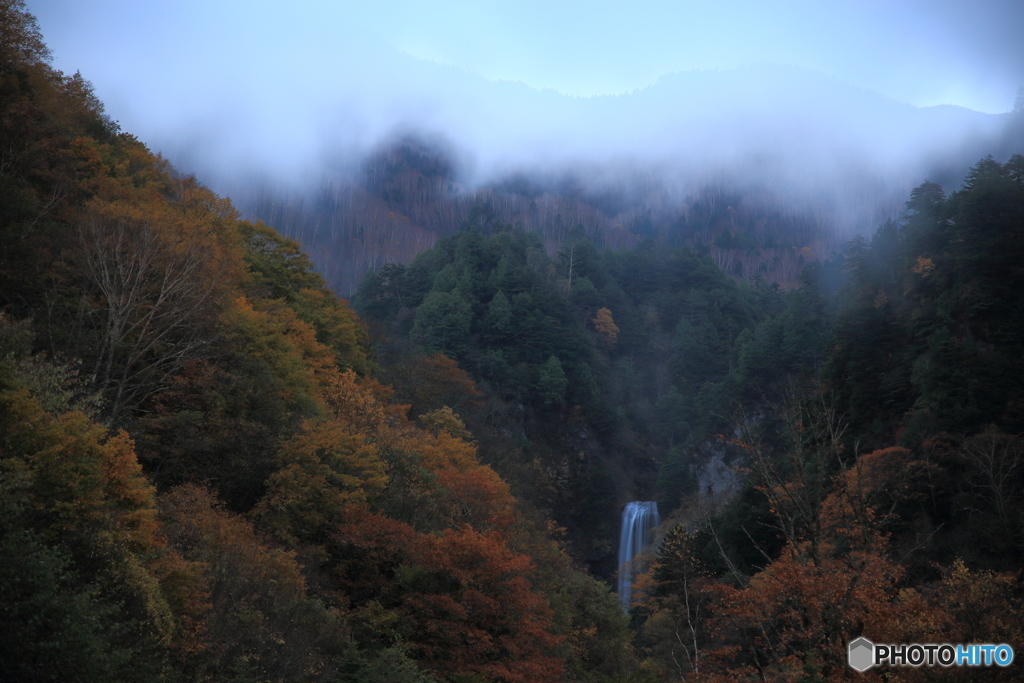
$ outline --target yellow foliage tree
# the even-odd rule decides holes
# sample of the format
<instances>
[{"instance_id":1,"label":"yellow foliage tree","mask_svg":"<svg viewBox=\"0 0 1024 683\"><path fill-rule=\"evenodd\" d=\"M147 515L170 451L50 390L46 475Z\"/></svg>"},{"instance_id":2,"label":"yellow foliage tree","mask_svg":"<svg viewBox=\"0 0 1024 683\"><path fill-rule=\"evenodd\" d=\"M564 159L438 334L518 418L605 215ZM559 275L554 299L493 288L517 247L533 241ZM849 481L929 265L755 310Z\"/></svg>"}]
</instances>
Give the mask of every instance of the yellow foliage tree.
<instances>
[{"instance_id":1,"label":"yellow foliage tree","mask_svg":"<svg viewBox=\"0 0 1024 683\"><path fill-rule=\"evenodd\" d=\"M122 645L129 647L154 646L163 647L179 645L183 603L173 598L187 593L196 580L189 567L167 550L159 529L153 488L142 473L131 439L122 431L112 435L77 411L55 416L44 412L28 391L9 381L4 363L0 365L0 540L26 539L25 549L59 572L60 589L75 595L32 616L33 625L20 624L22 629L42 629L48 638L69 633L68 615L75 613L75 604L86 598L99 611L116 604L117 616L110 612L95 617L117 623L136 622ZM15 605L46 604L44 593L23 591L18 595L4 595L9 616ZM87 637L97 640L107 637L96 631ZM23 575L15 580L30 585L30 577Z\"/></svg>"},{"instance_id":2,"label":"yellow foliage tree","mask_svg":"<svg viewBox=\"0 0 1024 683\"><path fill-rule=\"evenodd\" d=\"M341 520L348 506L364 502L383 489L387 482L386 467L378 456L376 447L359 434L354 434L344 425L335 420L321 419L306 420L299 433L284 443L279 453L280 467L268 480L268 493L261 504L258 515L281 538L322 544L334 526Z\"/></svg>"},{"instance_id":3,"label":"yellow foliage tree","mask_svg":"<svg viewBox=\"0 0 1024 683\"><path fill-rule=\"evenodd\" d=\"M619 327L615 324L610 309L606 308L601 308L596 312L596 316L592 320L593 325L602 338L603 343L608 347L612 346L616 343L619 332Z\"/></svg>"}]
</instances>

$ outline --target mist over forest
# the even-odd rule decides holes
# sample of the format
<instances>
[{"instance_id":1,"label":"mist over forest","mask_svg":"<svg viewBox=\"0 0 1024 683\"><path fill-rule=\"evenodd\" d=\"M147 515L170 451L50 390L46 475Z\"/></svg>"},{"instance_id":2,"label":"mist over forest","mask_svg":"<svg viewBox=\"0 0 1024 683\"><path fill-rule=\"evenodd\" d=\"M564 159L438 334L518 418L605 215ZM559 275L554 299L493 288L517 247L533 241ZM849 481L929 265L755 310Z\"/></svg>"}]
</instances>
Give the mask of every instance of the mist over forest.
<instances>
[{"instance_id":1,"label":"mist over forest","mask_svg":"<svg viewBox=\"0 0 1024 683\"><path fill-rule=\"evenodd\" d=\"M507 64L532 62L516 50L515 18L453 10L518 58L417 42L418 9L399 7L382 25L395 33L393 44L363 29L381 19L350 7L347 24L328 8L240 12L236 2L165 7L0 0L0 672L14 681L213 683L739 683L740 681L1014 681L1024 651L1024 85L1008 113L984 113L962 105L1005 101L992 92L1016 75L1004 58L1024 45L978 45L1009 34L1020 9L997 1L973 12L911 1L894 11L919 21L880 26L865 39L854 27L875 26L874 3L836 15L791 2L776 13L734 5L805 46L835 43L834 71L747 59L739 66L662 71L638 82L646 65L620 56L621 69L595 85L573 71L523 71L525 82L501 80ZM877 76L901 53L885 47L895 30L950 73L919 76L914 105L852 82L869 79L888 92L900 81ZM881 656L868 662L847 644L949 643L954 666L936 646L918 666ZM599 10L579 21L596 29L610 17L623 45L672 29ZM97 82L64 70L61 48L84 45ZM605 65L577 32L557 32L570 48ZM677 24L708 56L723 34L700 43L700 31ZM751 23L736 25L739 44L760 45ZM460 28L444 6L436 35ZM962 104L925 105L950 92Z\"/></svg>"},{"instance_id":2,"label":"mist over forest","mask_svg":"<svg viewBox=\"0 0 1024 683\"><path fill-rule=\"evenodd\" d=\"M553 251L572 222L579 222L604 245L618 248L638 236L657 233L683 244L711 243L726 227L719 216L689 216L694 207L712 196L744 214L741 226L730 220L728 230L751 231L751 240L813 249L822 256L853 235L868 235L887 218L897 218L909 189L928 179L953 191L974 162L988 154L1005 162L1022 134L1010 115L1024 60L1011 27L1023 17L1013 2L984 3L971 12L910 1L898 8L868 2L829 13L797 2L769 8L739 0L702 14L682 6L575 14L565 9L523 9L533 20L491 9L326 6L246 11L236 2L184 3L158 11L91 0L88 6L58 0L35 10L60 41L53 55L68 73L87 67L109 114L184 173L194 173L248 216L263 219L304 244L334 290L348 297L367 268L410 260L438 237L459 228L473 210L489 205L501 220L541 231ZM416 160L396 149L404 140L435 161ZM633 64L660 54L660 71ZM799 223L792 237L770 224ZM791 284L790 272L767 279ZM87 34L106 47L92 50ZM73 20L89 32L66 29ZM541 41L534 32L555 32Z\"/></svg>"},{"instance_id":3,"label":"mist over forest","mask_svg":"<svg viewBox=\"0 0 1024 683\"><path fill-rule=\"evenodd\" d=\"M209 179L215 189L232 197L244 213L269 222L305 245L333 288L349 296L366 270L394 262L408 263L415 255L478 214L540 232L553 255L569 229L578 224L603 247L624 248L646 237L659 237L674 245L709 246L726 230L759 247L811 247L816 257L825 257L851 236L868 234L885 220L898 218L909 189L927 179L954 190L973 161L987 154L1006 160L1024 135L1013 114L984 114L956 106L912 107L805 69L761 64L727 71L712 70L672 74L645 89L618 96L575 98L509 83L492 83L434 65L423 90L431 92L432 114L417 118L417 110L395 116L390 126L341 150L326 137L317 153L303 158L292 153L283 174L274 160L253 163L234 147L240 140L179 139L160 143L175 165ZM790 287L796 277L792 265L766 278Z\"/></svg>"}]
</instances>

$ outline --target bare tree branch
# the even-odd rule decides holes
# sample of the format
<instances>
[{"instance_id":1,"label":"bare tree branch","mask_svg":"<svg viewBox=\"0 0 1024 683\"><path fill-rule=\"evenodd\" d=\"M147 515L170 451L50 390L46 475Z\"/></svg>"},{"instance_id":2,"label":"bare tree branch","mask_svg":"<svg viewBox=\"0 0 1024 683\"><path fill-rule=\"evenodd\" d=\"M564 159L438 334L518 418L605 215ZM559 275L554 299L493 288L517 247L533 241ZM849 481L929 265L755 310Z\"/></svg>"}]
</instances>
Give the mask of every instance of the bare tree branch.
<instances>
[{"instance_id":1,"label":"bare tree branch","mask_svg":"<svg viewBox=\"0 0 1024 683\"><path fill-rule=\"evenodd\" d=\"M87 282L91 285L88 306L101 335L94 360L92 380L94 388L105 393L110 401L108 411L114 421L163 386L170 377L199 356L215 340L213 325L216 293L224 279L226 265L216 263L208 245L180 226L181 219L166 211L149 215L141 210L109 205L91 208L78 222L78 234Z\"/></svg>"}]
</instances>

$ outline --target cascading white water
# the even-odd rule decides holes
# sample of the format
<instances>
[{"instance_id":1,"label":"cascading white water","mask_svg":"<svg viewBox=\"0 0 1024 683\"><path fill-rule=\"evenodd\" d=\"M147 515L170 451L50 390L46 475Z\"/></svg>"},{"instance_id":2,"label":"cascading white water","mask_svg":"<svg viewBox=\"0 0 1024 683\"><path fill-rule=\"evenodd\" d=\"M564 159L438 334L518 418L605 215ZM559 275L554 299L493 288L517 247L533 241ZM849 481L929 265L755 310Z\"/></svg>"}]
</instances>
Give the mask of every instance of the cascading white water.
<instances>
[{"instance_id":1,"label":"cascading white water","mask_svg":"<svg viewBox=\"0 0 1024 683\"><path fill-rule=\"evenodd\" d=\"M632 501L627 504L623 512L622 526L620 539L618 592L623 609L628 612L631 604L631 586L633 575L632 560L651 544L653 531L661 522L656 502L650 501Z\"/></svg>"}]
</instances>

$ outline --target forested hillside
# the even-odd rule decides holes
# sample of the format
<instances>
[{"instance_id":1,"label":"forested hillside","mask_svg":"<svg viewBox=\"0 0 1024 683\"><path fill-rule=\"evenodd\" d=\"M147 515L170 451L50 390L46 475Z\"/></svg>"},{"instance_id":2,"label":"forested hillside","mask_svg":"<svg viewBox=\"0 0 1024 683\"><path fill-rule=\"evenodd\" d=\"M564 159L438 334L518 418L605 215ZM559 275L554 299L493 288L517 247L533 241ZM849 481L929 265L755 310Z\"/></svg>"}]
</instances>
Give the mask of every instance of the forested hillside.
<instances>
[{"instance_id":1,"label":"forested hillside","mask_svg":"<svg viewBox=\"0 0 1024 683\"><path fill-rule=\"evenodd\" d=\"M54 71L34 22L17 2L3 2L0 65L2 253L0 260L0 591L0 666L11 681L410 681L455 680L552 681L621 669L628 656L624 619L607 587L579 571L549 536L543 521L526 516L496 472L479 461L475 440L448 406L409 415L379 376L363 323L330 291L297 245L264 225L240 221L230 203L174 170L107 119L85 80ZM470 396L473 383L456 367L444 366Z\"/></svg>"},{"instance_id":2,"label":"forested hillside","mask_svg":"<svg viewBox=\"0 0 1024 683\"><path fill-rule=\"evenodd\" d=\"M826 257L837 244L840 228L855 212L860 223L875 223L896 211L903 195L872 178L857 178L858 185L845 189L863 198L856 211L842 212L824 192L810 200L792 200L764 182L732 177L724 172L696 182L685 192L650 171L604 187L580 173L542 174L513 173L480 187L470 187L459 180L461 172L450 150L410 135L383 146L366 157L355 174L332 173L300 191L287 192L273 185L255 183L241 187L235 195L246 212L267 221L308 248L333 289L346 294L354 292L363 274L391 263L407 263L466 222L485 228L498 224L518 225L537 234L550 254L560 250L574 228L583 230L598 249L626 249L648 237L676 247L689 246L709 255L724 272L751 282L760 279L787 287L796 286L802 266L813 259Z\"/></svg>"},{"instance_id":3,"label":"forested hillside","mask_svg":"<svg viewBox=\"0 0 1024 683\"><path fill-rule=\"evenodd\" d=\"M292 681L422 683L601 681L836 681L849 679L845 645L860 634L880 643L1007 643L1024 653L1024 156L980 160L954 192L925 181L908 197L899 221L884 222L874 235L818 252L767 242L772 232L719 196L691 216L708 239L688 242L654 229L614 245L570 215L557 240L476 210L407 265L388 263L366 274L350 306L330 289L301 246L264 223L241 220L232 203L176 170L105 116L86 79L54 71L34 20L17 0L0 0L0 596L0 667L11 681ZM636 499L659 501L663 520L649 555L637 562L627 613L611 590L622 505ZM883 668L862 675L867 680L1009 680L1013 670ZM394 174L382 173L372 192L405 203ZM790 253L785 286L771 273L775 249ZM369 215L367 229L396 228Z\"/></svg>"},{"instance_id":4,"label":"forested hillside","mask_svg":"<svg viewBox=\"0 0 1024 683\"><path fill-rule=\"evenodd\" d=\"M1020 651L1022 606L1024 446L1020 410L1022 340L1020 256L1024 243L1024 157L1015 154L1005 165L987 157L969 171L961 188L947 197L936 183L922 183L910 196L904 221L881 225L873 237L849 242L841 266L844 282L831 307L831 333L814 383L792 387L784 402L752 408L739 417L737 443L749 472L747 488L715 517L685 511L665 527L663 540L644 577L648 592L633 611L641 630L638 642L652 670L685 679L700 671L716 681L758 676L771 680L842 680L848 642L860 634L879 642L1005 642ZM1010 680L1012 671L949 671L948 680ZM932 680L924 668L900 671L898 680ZM685 644L670 644L672 632L689 634Z\"/></svg>"},{"instance_id":5,"label":"forested hillside","mask_svg":"<svg viewBox=\"0 0 1024 683\"><path fill-rule=\"evenodd\" d=\"M729 430L733 403L769 390L787 375L810 369L825 347L824 310L814 287L788 293L762 283L748 287L723 274L711 259L684 248L668 248L651 240L625 251L597 250L579 227L570 233L556 259L549 259L539 236L501 223L482 229L471 224L416 259L410 267L392 264L364 279L355 301L360 314L383 325L380 332L389 339L385 365L415 365L409 355L444 353L471 374L485 394L478 406L463 411L476 433L498 432L506 438L482 440L482 453L509 481L524 481L522 494L569 529L578 555L607 577L612 574L619 511L626 500L656 496L673 508L701 480L705 489L728 485L705 472L709 438ZM401 394L407 371L397 370L392 381Z\"/></svg>"},{"instance_id":6,"label":"forested hillside","mask_svg":"<svg viewBox=\"0 0 1024 683\"><path fill-rule=\"evenodd\" d=\"M553 260L537 236L506 224L468 224L407 266L389 265L365 278L355 300L359 313L374 322L383 366L400 394L423 411L433 405L414 400L427 354L442 352L473 376L482 395L464 407L468 427L482 436L480 455L510 482L514 493L567 527L568 548L602 578L613 575L618 513L628 499L656 499L669 515L634 597L632 615L639 666L653 680L841 680L845 674L845 644L862 633L879 642L1020 642L1024 459L1020 406L1023 387L1020 259L1024 248L1024 157L1015 154L1006 164L983 158L950 197L936 183L923 183L910 195L902 222L885 222L871 239L854 238L839 256L807 266L796 291L739 282L721 272L708 256L648 240L627 251L598 250L580 228L572 231Z\"/></svg>"}]
</instances>

